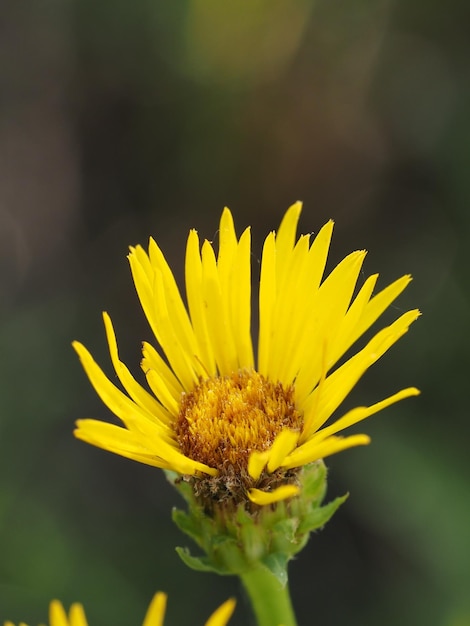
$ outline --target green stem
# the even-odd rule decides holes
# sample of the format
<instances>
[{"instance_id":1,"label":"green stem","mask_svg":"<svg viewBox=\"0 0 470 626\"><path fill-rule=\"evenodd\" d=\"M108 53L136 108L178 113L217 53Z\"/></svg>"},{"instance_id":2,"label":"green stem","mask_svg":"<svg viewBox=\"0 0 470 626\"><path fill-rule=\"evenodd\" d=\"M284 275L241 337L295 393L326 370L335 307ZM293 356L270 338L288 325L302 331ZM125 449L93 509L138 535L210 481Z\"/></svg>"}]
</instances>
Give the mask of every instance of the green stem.
<instances>
[{"instance_id":1,"label":"green stem","mask_svg":"<svg viewBox=\"0 0 470 626\"><path fill-rule=\"evenodd\" d=\"M296 626L297 624L291 601L288 585L283 586L278 579L264 566L260 565L239 576L250 598L255 615L257 619L258 626Z\"/></svg>"}]
</instances>

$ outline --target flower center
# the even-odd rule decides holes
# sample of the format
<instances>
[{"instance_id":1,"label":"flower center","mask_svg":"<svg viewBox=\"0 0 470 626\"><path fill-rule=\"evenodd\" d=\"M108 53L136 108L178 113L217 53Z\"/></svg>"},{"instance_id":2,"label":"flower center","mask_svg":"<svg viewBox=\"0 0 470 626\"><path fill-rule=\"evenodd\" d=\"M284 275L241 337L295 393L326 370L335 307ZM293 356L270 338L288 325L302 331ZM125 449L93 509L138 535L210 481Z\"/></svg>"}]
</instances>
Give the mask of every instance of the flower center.
<instances>
[{"instance_id":1,"label":"flower center","mask_svg":"<svg viewBox=\"0 0 470 626\"><path fill-rule=\"evenodd\" d=\"M263 451L271 447L277 434L286 428L300 431L302 424L302 416L295 407L293 387L286 388L280 383L273 383L253 370L241 370L228 376L201 380L192 392L183 396L175 428L180 448L186 456L219 470L220 474L246 474L248 460L252 451Z\"/></svg>"}]
</instances>

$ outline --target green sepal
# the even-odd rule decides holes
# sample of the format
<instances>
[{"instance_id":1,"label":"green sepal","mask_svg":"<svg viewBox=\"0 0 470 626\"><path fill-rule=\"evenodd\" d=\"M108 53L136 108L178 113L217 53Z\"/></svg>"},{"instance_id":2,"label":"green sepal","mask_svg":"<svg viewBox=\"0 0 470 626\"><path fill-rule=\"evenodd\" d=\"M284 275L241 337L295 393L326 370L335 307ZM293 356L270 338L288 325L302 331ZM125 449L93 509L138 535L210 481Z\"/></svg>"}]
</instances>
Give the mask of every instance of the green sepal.
<instances>
[{"instance_id":1,"label":"green sepal","mask_svg":"<svg viewBox=\"0 0 470 626\"><path fill-rule=\"evenodd\" d=\"M331 518L339 507L346 501L349 496L349 492L343 496L338 497L333 501L322 507L312 510L309 515L304 518L299 528L299 532L310 532L322 528Z\"/></svg>"},{"instance_id":2,"label":"green sepal","mask_svg":"<svg viewBox=\"0 0 470 626\"><path fill-rule=\"evenodd\" d=\"M186 513L184 511L174 508L172 511L172 518L174 522L178 527L181 531L193 539L197 543L199 543L200 529L200 525L196 523L196 521Z\"/></svg>"},{"instance_id":3,"label":"green sepal","mask_svg":"<svg viewBox=\"0 0 470 626\"><path fill-rule=\"evenodd\" d=\"M311 501L312 503L321 503L326 494L327 484L327 469L323 461L314 463L304 468L302 478L302 493L304 498Z\"/></svg>"},{"instance_id":4,"label":"green sepal","mask_svg":"<svg viewBox=\"0 0 470 626\"><path fill-rule=\"evenodd\" d=\"M275 553L274 554L270 554L262 560L263 565L277 578L282 587L285 587L288 581L287 566L289 558L285 554Z\"/></svg>"},{"instance_id":5,"label":"green sepal","mask_svg":"<svg viewBox=\"0 0 470 626\"><path fill-rule=\"evenodd\" d=\"M214 566L209 560L208 557L200 556L202 557L196 557L191 555L189 549L185 547L176 547L176 551L179 556L184 563L190 568L196 571L215 573L222 575L230 574L231 572L223 571L219 568Z\"/></svg>"},{"instance_id":6,"label":"green sepal","mask_svg":"<svg viewBox=\"0 0 470 626\"><path fill-rule=\"evenodd\" d=\"M323 506L322 501L326 492L326 468L321 460L300 469L298 476L300 493L293 498L263 507L257 507L247 500L235 506L233 502L216 504L210 513L206 513L195 497L191 484L172 472L167 472L167 476L186 501L188 508L187 512L175 509L172 515L176 525L206 553L200 557L192 556L188 549L178 548L177 552L184 563L193 569L221 574L241 575L261 566L269 570L283 587L287 581L287 562L304 547L308 540L310 532L322 528L348 496L342 496Z\"/></svg>"}]
</instances>

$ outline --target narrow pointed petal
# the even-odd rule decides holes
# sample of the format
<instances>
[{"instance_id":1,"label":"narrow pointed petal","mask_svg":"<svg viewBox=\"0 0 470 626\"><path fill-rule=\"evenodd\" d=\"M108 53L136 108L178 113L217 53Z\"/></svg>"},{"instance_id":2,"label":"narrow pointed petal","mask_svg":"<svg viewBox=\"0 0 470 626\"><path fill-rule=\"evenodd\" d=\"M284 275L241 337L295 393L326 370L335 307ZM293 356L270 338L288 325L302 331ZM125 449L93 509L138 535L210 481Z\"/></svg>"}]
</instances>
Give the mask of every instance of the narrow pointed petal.
<instances>
[{"instance_id":1,"label":"narrow pointed petal","mask_svg":"<svg viewBox=\"0 0 470 626\"><path fill-rule=\"evenodd\" d=\"M254 368L254 362L253 347L251 335L251 236L250 229L246 229L242 235L238 244L236 254L234 265L232 269L229 298L230 302L231 323L236 344L236 349L238 356L238 368Z\"/></svg>"},{"instance_id":2,"label":"narrow pointed petal","mask_svg":"<svg viewBox=\"0 0 470 626\"><path fill-rule=\"evenodd\" d=\"M287 457L282 465L286 469L290 469L300 467L344 450L361 445L367 445L370 441L370 437L366 435L361 434L354 435L344 438L332 436L317 444L314 442L304 444L295 450Z\"/></svg>"},{"instance_id":3,"label":"narrow pointed petal","mask_svg":"<svg viewBox=\"0 0 470 626\"><path fill-rule=\"evenodd\" d=\"M296 447L299 437L299 432L288 430L283 430L276 438L269 452L269 459L267 464L267 468L270 473L274 472L277 468L281 466L287 455Z\"/></svg>"},{"instance_id":4,"label":"narrow pointed petal","mask_svg":"<svg viewBox=\"0 0 470 626\"><path fill-rule=\"evenodd\" d=\"M270 233L264 243L261 263L259 293L259 332L258 355L258 370L262 375L267 376L271 349L271 341L273 325L272 314L277 295L276 251L275 237L274 233Z\"/></svg>"},{"instance_id":5,"label":"narrow pointed petal","mask_svg":"<svg viewBox=\"0 0 470 626\"><path fill-rule=\"evenodd\" d=\"M336 336L332 338L329 356L332 362L336 362L347 350L357 338L363 334L363 332L357 334L357 329L364 317L364 313L370 299L378 278L378 273L368 277L357 294L339 325Z\"/></svg>"},{"instance_id":6,"label":"narrow pointed petal","mask_svg":"<svg viewBox=\"0 0 470 626\"><path fill-rule=\"evenodd\" d=\"M226 208L223 212L220 225L220 243L217 264L217 268L223 309L229 331L234 340L238 357L238 367L249 367L253 365L253 359L250 330L251 316L251 249L250 230L246 229L238 243L230 210Z\"/></svg>"},{"instance_id":7,"label":"narrow pointed petal","mask_svg":"<svg viewBox=\"0 0 470 626\"><path fill-rule=\"evenodd\" d=\"M220 240L217 264L219 274L220 282L225 285L229 284L233 268L233 264L237 249L238 244L232 215L229 209L225 207L222 213L219 230L219 240Z\"/></svg>"},{"instance_id":8,"label":"narrow pointed petal","mask_svg":"<svg viewBox=\"0 0 470 626\"><path fill-rule=\"evenodd\" d=\"M321 427L349 393L368 368L374 363L402 336L406 333L409 327L419 316L419 311L415 310L404 314L388 327L376 334L366 347L327 377L321 389L316 388L304 404L305 418L304 439ZM315 412L313 415L312 406ZM319 399L315 398L319 394Z\"/></svg>"},{"instance_id":9,"label":"narrow pointed petal","mask_svg":"<svg viewBox=\"0 0 470 626\"><path fill-rule=\"evenodd\" d=\"M248 497L251 502L260 506L264 506L296 496L300 491L300 487L293 485L282 485L272 491L268 492L253 488L249 490Z\"/></svg>"},{"instance_id":10,"label":"narrow pointed petal","mask_svg":"<svg viewBox=\"0 0 470 626\"><path fill-rule=\"evenodd\" d=\"M298 278L296 285L296 292L292 295L293 307L286 316L290 324L288 335L289 340L286 344L286 353L283 359L279 375L280 380L286 385L290 385L296 379L305 347L305 330L308 326L314 310L318 291L325 269L333 228L333 220L326 223L315 238L305 258L300 261L298 267L294 269L294 273Z\"/></svg>"},{"instance_id":11,"label":"narrow pointed petal","mask_svg":"<svg viewBox=\"0 0 470 626\"><path fill-rule=\"evenodd\" d=\"M164 432L167 428L168 416L162 406L158 412L152 413L137 405L127 396L112 384L84 346L78 342L74 342L73 346L77 353L88 377L95 390L105 405L125 424L136 417L144 418L144 422L148 420L155 423L158 427L159 431Z\"/></svg>"},{"instance_id":12,"label":"narrow pointed petal","mask_svg":"<svg viewBox=\"0 0 470 626\"><path fill-rule=\"evenodd\" d=\"M285 384L289 384L285 379L285 370L291 358L291 353L294 348L294 339L303 333L305 322L306 311L299 297L299 293L304 293L309 247L309 236L302 236L297 243L288 260L286 260L283 277L279 277L277 288L277 296L272 313L272 330L270 338L271 347L269 365L266 374L273 380L279 380Z\"/></svg>"},{"instance_id":13,"label":"narrow pointed petal","mask_svg":"<svg viewBox=\"0 0 470 626\"><path fill-rule=\"evenodd\" d=\"M49 613L49 620L51 624L54 624L54 626L68 626L68 619L62 603L57 600L53 600L50 604Z\"/></svg>"},{"instance_id":14,"label":"narrow pointed petal","mask_svg":"<svg viewBox=\"0 0 470 626\"><path fill-rule=\"evenodd\" d=\"M333 220L329 220L320 230L316 236L310 248L308 263L309 267L310 285L311 291L316 291L319 287L322 280L327 260L333 231L334 225Z\"/></svg>"},{"instance_id":15,"label":"narrow pointed petal","mask_svg":"<svg viewBox=\"0 0 470 626\"><path fill-rule=\"evenodd\" d=\"M216 470L196 461L191 460L185 456L174 446L159 437L157 433L151 433L145 438L140 437L137 432L124 429L114 425L90 419L77 420L77 429L73 432L76 437L88 443L109 451L146 464L191 475L198 471L211 475L217 475Z\"/></svg>"},{"instance_id":16,"label":"narrow pointed petal","mask_svg":"<svg viewBox=\"0 0 470 626\"><path fill-rule=\"evenodd\" d=\"M329 355L332 340L335 336L339 326L349 306L365 256L365 251L358 251L350 254L333 270L320 287L314 302L312 303L313 311L305 327L304 334L299 340L299 346L301 350L298 356L299 362L299 373L296 379L296 390L299 403L307 396L318 382L321 374L325 350L328 369L330 369L334 364Z\"/></svg>"},{"instance_id":17,"label":"narrow pointed petal","mask_svg":"<svg viewBox=\"0 0 470 626\"><path fill-rule=\"evenodd\" d=\"M323 428L315 433L310 440L318 442L357 423L382 410L395 403L407 398L419 395L420 391L416 387L411 387L402 390L375 404L367 407L358 407L350 411L329 426Z\"/></svg>"},{"instance_id":18,"label":"narrow pointed petal","mask_svg":"<svg viewBox=\"0 0 470 626\"><path fill-rule=\"evenodd\" d=\"M266 465L269 458L269 451L255 451L250 454L248 465L248 472L253 480L258 480L262 472Z\"/></svg>"},{"instance_id":19,"label":"narrow pointed petal","mask_svg":"<svg viewBox=\"0 0 470 626\"><path fill-rule=\"evenodd\" d=\"M170 439L164 439L156 428L152 433L152 427L146 432L146 436L142 438L142 433L134 429L126 429L114 424L92 419L81 419L76 422L77 427L73 434L78 438L94 444L102 448L108 446L114 449L118 447L124 451L143 453L155 456L164 461L167 456L172 458L176 457L178 452L174 442Z\"/></svg>"},{"instance_id":20,"label":"narrow pointed petal","mask_svg":"<svg viewBox=\"0 0 470 626\"><path fill-rule=\"evenodd\" d=\"M70 626L87 626L88 623L86 617L82 604L79 603L75 603L71 605L69 612L69 616ZM51 626L55 626L55 624L51 624Z\"/></svg>"},{"instance_id":21,"label":"narrow pointed petal","mask_svg":"<svg viewBox=\"0 0 470 626\"><path fill-rule=\"evenodd\" d=\"M197 376L194 370L196 363L193 357L184 351L178 337L175 333L163 284L163 276L159 269L148 268L150 261L145 255L145 261L141 260L145 252L138 247L128 256L136 290L144 312L155 335L177 377L186 389L190 389L197 381Z\"/></svg>"},{"instance_id":22,"label":"narrow pointed petal","mask_svg":"<svg viewBox=\"0 0 470 626\"><path fill-rule=\"evenodd\" d=\"M155 395L159 400L170 415L174 415L178 414L181 395L177 398L174 397L166 386L159 372L155 370L150 369L146 372L146 376L149 386Z\"/></svg>"},{"instance_id":23,"label":"narrow pointed petal","mask_svg":"<svg viewBox=\"0 0 470 626\"><path fill-rule=\"evenodd\" d=\"M209 329L209 322L207 318L207 308L203 297L201 297L203 288L202 263L199 247L199 239L196 231L191 229L187 242L185 265L186 292L189 309L193 326L198 344L202 362L209 376L216 374L216 365L213 346Z\"/></svg>"},{"instance_id":24,"label":"narrow pointed petal","mask_svg":"<svg viewBox=\"0 0 470 626\"><path fill-rule=\"evenodd\" d=\"M111 358L115 371L121 383L131 398L142 408L151 414L160 412L160 406L153 396L146 391L142 386L138 384L130 373L127 367L119 360L118 348L113 326L110 318L108 314L104 311L103 316L110 353Z\"/></svg>"},{"instance_id":25,"label":"narrow pointed petal","mask_svg":"<svg viewBox=\"0 0 470 626\"><path fill-rule=\"evenodd\" d=\"M234 611L236 604L236 599L230 598L219 607L210 617L205 624L205 626L226 626Z\"/></svg>"},{"instance_id":26,"label":"narrow pointed petal","mask_svg":"<svg viewBox=\"0 0 470 626\"><path fill-rule=\"evenodd\" d=\"M175 328L171 304L167 298L168 295L162 282L160 274L157 269L155 276L154 287L152 297L153 306L158 316L158 326L160 330L161 339L159 342L173 369L182 383L185 389L191 389L197 382L197 375L201 370L200 362L195 357L194 352L189 352L184 342L180 341L181 338Z\"/></svg>"},{"instance_id":27,"label":"narrow pointed petal","mask_svg":"<svg viewBox=\"0 0 470 626\"><path fill-rule=\"evenodd\" d=\"M214 251L209 242L205 241L202 247L203 297L205 304L209 331L218 369L221 374L227 375L238 368L238 361L234 339L228 316L229 312L224 304Z\"/></svg>"},{"instance_id":28,"label":"narrow pointed petal","mask_svg":"<svg viewBox=\"0 0 470 626\"><path fill-rule=\"evenodd\" d=\"M367 279L343 320L331 349L332 355L332 360L336 361L342 355L348 350L359 337L363 335L401 293L411 281L411 276L406 275L397 280L370 299L370 295L375 284L378 275L374 275Z\"/></svg>"},{"instance_id":29,"label":"narrow pointed petal","mask_svg":"<svg viewBox=\"0 0 470 626\"><path fill-rule=\"evenodd\" d=\"M366 307L363 315L355 330L353 337L354 340L361 335L371 326L405 289L413 278L409 275L404 275L376 294L369 302Z\"/></svg>"},{"instance_id":30,"label":"narrow pointed petal","mask_svg":"<svg viewBox=\"0 0 470 626\"><path fill-rule=\"evenodd\" d=\"M159 377L162 381L162 385L166 388L166 393L169 393L174 399L179 400L184 389L180 382L164 360L153 346L147 342L143 342L142 347L142 352L143 358L141 364L141 368L146 376L149 370L152 370L158 373ZM158 399L160 396L160 391L157 392L153 391Z\"/></svg>"},{"instance_id":31,"label":"narrow pointed petal","mask_svg":"<svg viewBox=\"0 0 470 626\"><path fill-rule=\"evenodd\" d=\"M293 250L295 242L298 221L302 210L302 203L298 201L291 206L284 215L276 235L276 249L281 262L289 258L289 254Z\"/></svg>"},{"instance_id":32,"label":"narrow pointed petal","mask_svg":"<svg viewBox=\"0 0 470 626\"><path fill-rule=\"evenodd\" d=\"M167 594L161 592L157 592L154 596L148 608L146 615L144 619L143 626L163 626L166 608L167 600Z\"/></svg>"},{"instance_id":33,"label":"narrow pointed petal","mask_svg":"<svg viewBox=\"0 0 470 626\"><path fill-rule=\"evenodd\" d=\"M162 252L152 237L149 243L149 256L151 264L159 283L163 289L170 318L172 322L173 331L185 352L192 356L197 354L197 344L194 336L194 332L185 306L182 299L173 274Z\"/></svg>"}]
</instances>

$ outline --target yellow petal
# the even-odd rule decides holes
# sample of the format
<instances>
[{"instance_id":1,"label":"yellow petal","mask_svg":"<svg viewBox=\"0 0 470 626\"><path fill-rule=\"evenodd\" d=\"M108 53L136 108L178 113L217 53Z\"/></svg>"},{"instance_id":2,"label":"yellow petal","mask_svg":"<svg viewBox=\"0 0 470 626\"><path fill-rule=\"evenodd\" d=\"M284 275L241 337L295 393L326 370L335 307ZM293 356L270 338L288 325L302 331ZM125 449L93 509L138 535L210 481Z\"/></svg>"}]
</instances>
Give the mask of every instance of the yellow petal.
<instances>
[{"instance_id":1,"label":"yellow petal","mask_svg":"<svg viewBox=\"0 0 470 626\"><path fill-rule=\"evenodd\" d=\"M198 471L211 475L216 475L218 471L203 464L188 458L182 454L174 444L165 441L159 437L157 432L152 433L151 431L141 434L135 431L131 431L112 424L90 419L77 420L77 427L74 434L77 438L108 451L157 467L171 469L182 474L192 475Z\"/></svg>"},{"instance_id":2,"label":"yellow petal","mask_svg":"<svg viewBox=\"0 0 470 626\"><path fill-rule=\"evenodd\" d=\"M293 485L282 485L270 492L266 492L258 489L250 489L248 493L249 500L256 504L262 506L267 505L296 496L300 491L300 487Z\"/></svg>"},{"instance_id":3,"label":"yellow petal","mask_svg":"<svg viewBox=\"0 0 470 626\"><path fill-rule=\"evenodd\" d=\"M152 369L150 369L145 372L148 384L150 388L165 408L168 414L168 421L164 423L169 423L174 421L174 416L178 415L181 398L181 395L176 399L169 390L159 372ZM162 422L165 417L162 416Z\"/></svg>"},{"instance_id":4,"label":"yellow petal","mask_svg":"<svg viewBox=\"0 0 470 626\"><path fill-rule=\"evenodd\" d=\"M202 263L199 248L199 240L196 230L191 230L188 237L186 250L185 267L186 292L189 309L194 330L199 347L200 357L208 376L216 375L216 366L214 352L208 326L205 302L202 296Z\"/></svg>"},{"instance_id":5,"label":"yellow petal","mask_svg":"<svg viewBox=\"0 0 470 626\"><path fill-rule=\"evenodd\" d=\"M161 283L164 289L165 297L175 333L178 337L184 349L191 354L194 354L197 349L193 329L185 306L181 297L180 292L172 272L161 250L153 238L150 238L149 245L149 257L151 264L156 276L161 277Z\"/></svg>"},{"instance_id":6,"label":"yellow petal","mask_svg":"<svg viewBox=\"0 0 470 626\"><path fill-rule=\"evenodd\" d=\"M53 600L50 604L49 613L49 618L50 626L69 626L67 616L63 607L62 603L57 600Z\"/></svg>"},{"instance_id":7,"label":"yellow petal","mask_svg":"<svg viewBox=\"0 0 470 626\"><path fill-rule=\"evenodd\" d=\"M279 467L280 467L286 456L296 447L300 433L287 429L280 432L269 451L269 459L267 464L267 468L270 473L274 472Z\"/></svg>"},{"instance_id":8,"label":"yellow petal","mask_svg":"<svg viewBox=\"0 0 470 626\"><path fill-rule=\"evenodd\" d=\"M318 431L312 436L311 441L320 441L363 420L393 404L406 398L419 395L420 391L416 387L411 387L402 390L375 404L367 407L358 407L353 409L332 424Z\"/></svg>"},{"instance_id":9,"label":"yellow petal","mask_svg":"<svg viewBox=\"0 0 470 626\"><path fill-rule=\"evenodd\" d=\"M152 414L157 414L161 413L161 407L154 397L149 394L133 377L124 363L120 362L117 343L112 322L108 314L104 311L103 316L110 354L113 365L117 375L122 385L133 400L142 408Z\"/></svg>"},{"instance_id":10,"label":"yellow petal","mask_svg":"<svg viewBox=\"0 0 470 626\"><path fill-rule=\"evenodd\" d=\"M238 368L253 367L253 355L250 330L251 318L251 249L250 228L246 229L238 243L236 235L232 215L226 207L222 214L220 224L220 241L217 266L223 310L230 333L234 340L238 357Z\"/></svg>"},{"instance_id":11,"label":"yellow petal","mask_svg":"<svg viewBox=\"0 0 470 626\"><path fill-rule=\"evenodd\" d=\"M363 335L391 304L403 291L411 281L411 276L406 275L395 281L370 299L370 295L378 275L373 275L367 279L343 320L331 349L332 353L332 359L335 361L348 350L359 337Z\"/></svg>"},{"instance_id":12,"label":"yellow petal","mask_svg":"<svg viewBox=\"0 0 470 626\"><path fill-rule=\"evenodd\" d=\"M295 250L296 229L302 206L301 202L297 202L288 209L277 232L266 239L262 257L259 300L260 304L259 357L259 363L260 373L274 380L279 380L279 367L282 358L283 348L289 340L281 326L290 316L288 310L292 303L285 289L291 290L293 277L292 270L294 265ZM308 247L308 235L303 242Z\"/></svg>"},{"instance_id":13,"label":"yellow petal","mask_svg":"<svg viewBox=\"0 0 470 626\"><path fill-rule=\"evenodd\" d=\"M73 603L70 608L69 613L70 626L88 626L87 620L85 614L82 604L78 603ZM49 625L54 626L54 624Z\"/></svg>"},{"instance_id":14,"label":"yellow petal","mask_svg":"<svg viewBox=\"0 0 470 626\"><path fill-rule=\"evenodd\" d=\"M171 469L171 464L156 454L151 452L144 444L138 433L126 430L120 427L95 420L85 419L77 420L77 427L74 431L75 437L85 442L100 448L127 458L133 459L155 467Z\"/></svg>"},{"instance_id":15,"label":"yellow petal","mask_svg":"<svg viewBox=\"0 0 470 626\"><path fill-rule=\"evenodd\" d=\"M203 296L206 307L207 324L219 372L223 375L228 375L232 372L237 370L238 361L233 332L230 323L228 308L224 302L214 251L209 242L205 241L202 247Z\"/></svg>"},{"instance_id":16,"label":"yellow petal","mask_svg":"<svg viewBox=\"0 0 470 626\"><path fill-rule=\"evenodd\" d=\"M269 458L269 451L255 451L251 453L248 462L248 472L251 478L257 481L266 465Z\"/></svg>"},{"instance_id":17,"label":"yellow petal","mask_svg":"<svg viewBox=\"0 0 470 626\"><path fill-rule=\"evenodd\" d=\"M235 599L230 598L219 607L210 617L205 624L205 626L226 626L235 609L236 603Z\"/></svg>"},{"instance_id":18,"label":"yellow petal","mask_svg":"<svg viewBox=\"0 0 470 626\"><path fill-rule=\"evenodd\" d=\"M289 256L293 249L295 243L297 226L301 211L302 211L302 204L299 200L291 206L286 212L283 218L276 234L276 250L282 270L282 265Z\"/></svg>"},{"instance_id":19,"label":"yellow petal","mask_svg":"<svg viewBox=\"0 0 470 626\"><path fill-rule=\"evenodd\" d=\"M324 271L333 229L333 222L329 221L322 228L315 238L304 260L299 258L299 266L293 269L294 276L298 275L298 281L296 285L297 290L293 298L294 308L286 315L291 325L288 334L289 340L285 345L286 352L285 358L281 360L281 368L279 374L279 378L283 384L290 385L297 376L301 357L305 348L303 344L306 326L307 326L314 310L317 293Z\"/></svg>"},{"instance_id":20,"label":"yellow petal","mask_svg":"<svg viewBox=\"0 0 470 626\"><path fill-rule=\"evenodd\" d=\"M282 465L286 469L290 469L303 466L349 448L370 443L370 436L359 434L344 438L332 436L317 444L308 442L295 450L286 458Z\"/></svg>"},{"instance_id":21,"label":"yellow petal","mask_svg":"<svg viewBox=\"0 0 470 626\"><path fill-rule=\"evenodd\" d=\"M350 254L337 265L320 287L314 301L311 305L312 311L305 325L303 336L299 338L298 344L300 351L297 357L299 369L299 373L296 379L296 393L297 401L301 404L306 397L318 382L322 372L323 359L326 358L327 370L334 365L328 354L332 340L350 304L360 270L365 257L365 251L357 251ZM327 348L326 356L323 354Z\"/></svg>"},{"instance_id":22,"label":"yellow petal","mask_svg":"<svg viewBox=\"0 0 470 626\"><path fill-rule=\"evenodd\" d=\"M302 334L305 323L306 310L303 304L303 298L305 294L305 281L308 257L309 243L309 236L301 236L290 255L285 261L283 275L279 274L278 284L276 288L277 296L272 313L272 330L270 339L271 345L269 365L266 375L273 380L278 380L286 384L285 375L285 369L290 358L290 353L295 349L294 342L300 331Z\"/></svg>"},{"instance_id":23,"label":"yellow petal","mask_svg":"<svg viewBox=\"0 0 470 626\"><path fill-rule=\"evenodd\" d=\"M223 289L228 291L238 243L235 231L233 219L232 215L229 209L225 207L221 215L219 231L219 249L217 261L217 265L220 283Z\"/></svg>"},{"instance_id":24,"label":"yellow petal","mask_svg":"<svg viewBox=\"0 0 470 626\"><path fill-rule=\"evenodd\" d=\"M264 242L261 265L259 291L259 329L258 352L258 372L267 377L271 347L272 326L273 322L272 315L277 295L276 251L275 239L275 235L272 231L268 236Z\"/></svg>"},{"instance_id":25,"label":"yellow petal","mask_svg":"<svg viewBox=\"0 0 470 626\"><path fill-rule=\"evenodd\" d=\"M361 445L365 442L354 443L356 440L350 437L345 439L331 436L357 423L395 403L409 397L419 395L419 390L413 387L411 387L400 391L393 395L375 404L368 407L358 407L348 412L341 418L329 426L318 431L311 436L306 443L304 443L291 453L282 465L287 468L296 467L304 464L303 460L308 463L336 452L355 445ZM364 435L355 435L354 437L369 438ZM322 447L324 441L327 441L327 448ZM331 451L332 444L334 451ZM335 450L338 444L339 449Z\"/></svg>"},{"instance_id":26,"label":"yellow petal","mask_svg":"<svg viewBox=\"0 0 470 626\"><path fill-rule=\"evenodd\" d=\"M251 332L251 234L249 228L244 231L241 237L236 250L236 254L230 277L228 300L229 306L229 313L238 356L238 368L254 368L254 359Z\"/></svg>"},{"instance_id":27,"label":"yellow petal","mask_svg":"<svg viewBox=\"0 0 470 626\"><path fill-rule=\"evenodd\" d=\"M329 352L329 357L332 362L336 362L347 350L357 338L361 336L368 327L364 328L363 332L358 332L358 328L362 325L365 310L370 300L371 296L379 275L375 274L368 277L360 289L340 323L336 334L331 340L331 346Z\"/></svg>"},{"instance_id":28,"label":"yellow petal","mask_svg":"<svg viewBox=\"0 0 470 626\"><path fill-rule=\"evenodd\" d=\"M148 420L156 424L162 433L168 430L167 424L169 420L169 416L163 407L152 413L137 405L121 391L111 383L104 373L94 360L88 350L80 343L75 341L72 345L78 354L83 367L89 379L95 390L105 405L120 419L127 425L132 421L133 424L139 417L141 424Z\"/></svg>"},{"instance_id":29,"label":"yellow petal","mask_svg":"<svg viewBox=\"0 0 470 626\"><path fill-rule=\"evenodd\" d=\"M304 403L304 440L320 428L349 393L368 368L380 358L401 336L406 333L411 323L417 319L420 313L415 309L404 314L393 323L376 334L369 342L366 347L355 355L325 379L323 386L314 390Z\"/></svg>"},{"instance_id":30,"label":"yellow petal","mask_svg":"<svg viewBox=\"0 0 470 626\"><path fill-rule=\"evenodd\" d=\"M142 352L143 358L141 364L141 368L146 376L150 370L156 372L163 387L155 391L152 387L152 390L158 398L168 393L176 400L180 400L182 394L184 390L180 382L164 360L153 346L147 342L143 342L142 347Z\"/></svg>"},{"instance_id":31,"label":"yellow petal","mask_svg":"<svg viewBox=\"0 0 470 626\"><path fill-rule=\"evenodd\" d=\"M188 313L182 299L173 274L162 252L154 240L150 237L149 248L149 256L154 273L154 292L156 296L161 290L161 301L165 300L165 306L163 310L168 310L168 339L171 345L176 338L182 352L186 357L187 362L191 370L195 370L200 375L205 375L206 372L202 364L202 356L199 352L199 348ZM164 342L161 347L166 351L166 346ZM158 301L154 306L158 307Z\"/></svg>"},{"instance_id":32,"label":"yellow petal","mask_svg":"<svg viewBox=\"0 0 470 626\"><path fill-rule=\"evenodd\" d=\"M144 251L139 246L132 250L128 257L137 293L147 319L173 370L186 389L190 389L198 380L193 366L197 364L192 354L188 355L183 349L178 337L175 333L174 327L170 315L169 304L163 283L163 277L161 269L149 267L150 262Z\"/></svg>"},{"instance_id":33,"label":"yellow petal","mask_svg":"<svg viewBox=\"0 0 470 626\"><path fill-rule=\"evenodd\" d=\"M310 248L308 258L308 266L310 285L310 290L315 291L319 288L324 272L327 260L334 224L333 220L329 220L320 230L316 236Z\"/></svg>"},{"instance_id":34,"label":"yellow petal","mask_svg":"<svg viewBox=\"0 0 470 626\"><path fill-rule=\"evenodd\" d=\"M167 599L167 594L161 592L157 592L154 596L148 608L146 615L144 619L143 626L163 626L164 622L164 618L166 609Z\"/></svg>"}]
</instances>

